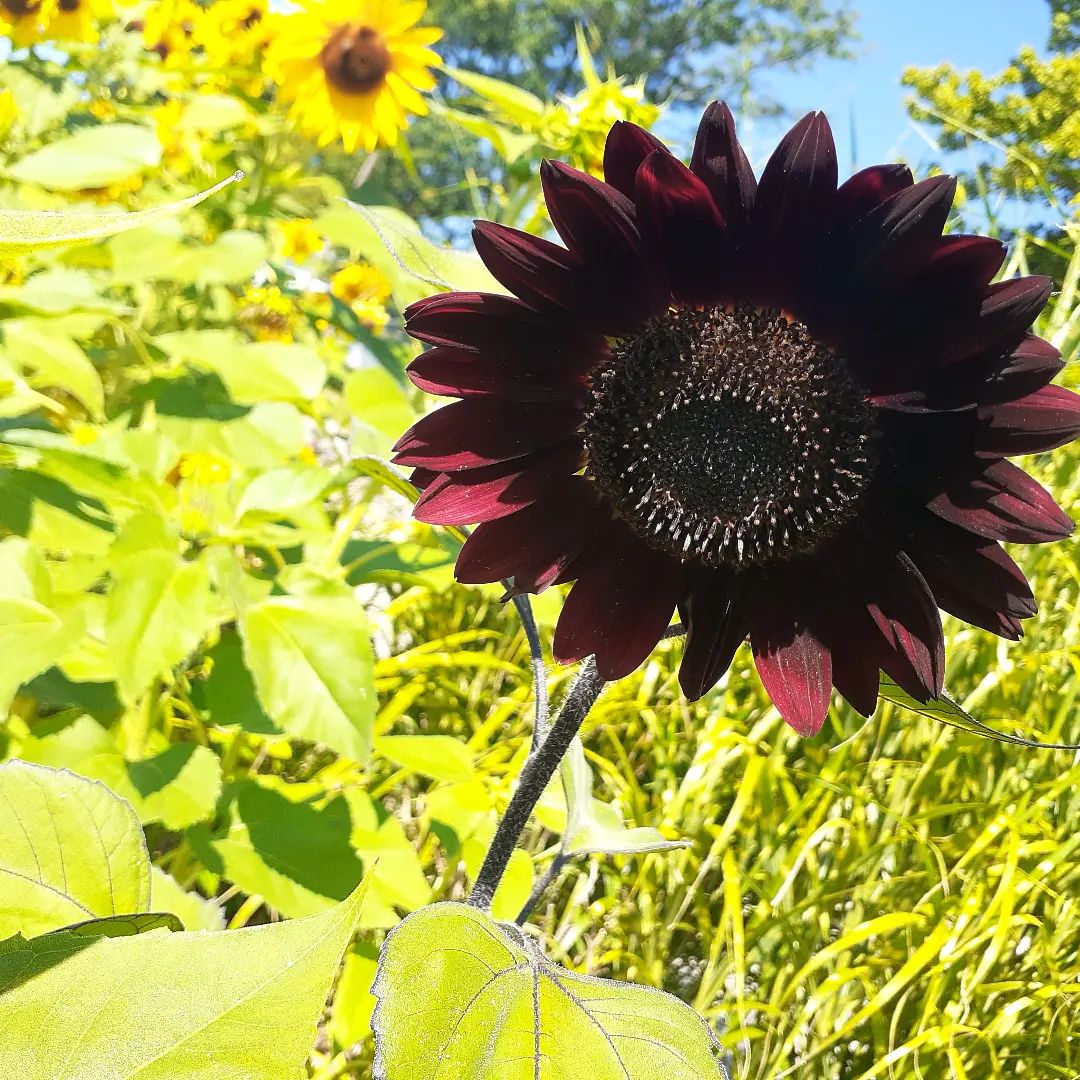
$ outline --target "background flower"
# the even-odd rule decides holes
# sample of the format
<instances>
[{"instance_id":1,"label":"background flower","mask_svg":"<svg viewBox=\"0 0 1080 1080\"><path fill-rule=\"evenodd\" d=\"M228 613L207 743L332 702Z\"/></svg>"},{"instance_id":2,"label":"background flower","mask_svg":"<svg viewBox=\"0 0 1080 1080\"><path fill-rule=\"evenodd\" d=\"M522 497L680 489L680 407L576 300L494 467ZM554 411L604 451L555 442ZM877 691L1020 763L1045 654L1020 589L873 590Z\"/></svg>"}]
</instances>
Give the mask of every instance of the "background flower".
<instances>
[{"instance_id":1,"label":"background flower","mask_svg":"<svg viewBox=\"0 0 1080 1080\"><path fill-rule=\"evenodd\" d=\"M323 146L339 139L349 153L360 147L371 151L380 143L393 147L410 114L425 114L428 108L420 92L431 90L436 83L428 68L439 65L439 57L428 47L441 37L440 29L415 25L424 15L425 4L416 0L327 0L308 3L298 13L282 16L271 58L283 99L292 102L291 111L297 122Z\"/></svg>"}]
</instances>

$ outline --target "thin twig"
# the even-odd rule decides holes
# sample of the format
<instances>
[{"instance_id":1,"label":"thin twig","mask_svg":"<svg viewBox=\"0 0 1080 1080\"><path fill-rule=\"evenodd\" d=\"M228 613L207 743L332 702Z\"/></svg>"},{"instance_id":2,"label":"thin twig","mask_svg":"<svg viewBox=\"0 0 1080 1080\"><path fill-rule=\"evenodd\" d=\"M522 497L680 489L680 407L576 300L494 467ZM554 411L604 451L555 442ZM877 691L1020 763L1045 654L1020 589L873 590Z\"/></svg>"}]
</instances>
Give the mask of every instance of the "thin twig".
<instances>
[{"instance_id":1,"label":"thin twig","mask_svg":"<svg viewBox=\"0 0 1080 1080\"><path fill-rule=\"evenodd\" d=\"M533 672L535 707L535 720L532 738L532 753L536 750L546 734L549 722L549 707L547 689L547 676L540 635L527 594L514 594L513 599L514 605L518 612L529 647ZM508 591L512 588L511 582L503 582Z\"/></svg>"},{"instance_id":2,"label":"thin twig","mask_svg":"<svg viewBox=\"0 0 1080 1080\"><path fill-rule=\"evenodd\" d=\"M553 859L547 870L536 883L532 891L515 920L518 926L524 925L547 890L554 882L563 868L570 860L572 856L560 849Z\"/></svg>"}]
</instances>

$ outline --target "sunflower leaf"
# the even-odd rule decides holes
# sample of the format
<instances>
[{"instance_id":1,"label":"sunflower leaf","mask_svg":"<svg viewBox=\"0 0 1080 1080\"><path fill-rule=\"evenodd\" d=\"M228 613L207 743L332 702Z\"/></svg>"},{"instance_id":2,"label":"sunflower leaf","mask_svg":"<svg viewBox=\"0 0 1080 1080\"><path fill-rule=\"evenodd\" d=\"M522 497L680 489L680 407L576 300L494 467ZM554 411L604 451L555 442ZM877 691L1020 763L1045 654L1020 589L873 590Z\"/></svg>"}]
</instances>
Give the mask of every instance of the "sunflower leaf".
<instances>
[{"instance_id":1,"label":"sunflower leaf","mask_svg":"<svg viewBox=\"0 0 1080 1080\"><path fill-rule=\"evenodd\" d=\"M49 211L0 209L0 259L12 256L71 243L96 240L152 223L177 214L197 204L243 176L240 171L210 188L185 199L130 213L101 212L80 210L55 212Z\"/></svg>"},{"instance_id":2,"label":"sunflower leaf","mask_svg":"<svg viewBox=\"0 0 1080 1080\"><path fill-rule=\"evenodd\" d=\"M411 914L389 934L383 947L374 992L378 1000L373 1020L376 1042L374 1076L380 1080L414 1080L417 1062L429 1063L424 1075L436 1080L467 1075L477 1080L550 1080L562 1076L588 1076L593 1080L698 1080L722 1077L718 1041L709 1026L683 1002L659 990L572 973L553 964L515 927L498 923L479 910L463 904L443 902Z\"/></svg>"},{"instance_id":3,"label":"sunflower leaf","mask_svg":"<svg viewBox=\"0 0 1080 1080\"><path fill-rule=\"evenodd\" d=\"M308 918L220 932L169 932L164 928L122 937L95 936L66 931L33 939L14 937L0 943L0 1064L22 1080L51 1080L59 1075L107 1076L115 1080L217 1080L224 1075L266 1080L300 1076L317 1034L317 1025L343 956L356 930L365 892L363 884L344 902ZM63 1022L56 1021L57 1002L64 1002Z\"/></svg>"},{"instance_id":4,"label":"sunflower leaf","mask_svg":"<svg viewBox=\"0 0 1080 1080\"><path fill-rule=\"evenodd\" d=\"M960 705L947 695L922 703L905 692L883 672L880 677L879 693L882 698L900 707L983 738L1028 747L1045 749L1080 750L1080 744L1049 743L999 731L989 726L966 712Z\"/></svg>"},{"instance_id":5,"label":"sunflower leaf","mask_svg":"<svg viewBox=\"0 0 1080 1080\"><path fill-rule=\"evenodd\" d=\"M132 808L102 784L71 773L14 760L0 766L0 803L7 808L0 816L0 937L17 933L37 935L91 918L147 912L150 898L150 864L141 827Z\"/></svg>"}]
</instances>

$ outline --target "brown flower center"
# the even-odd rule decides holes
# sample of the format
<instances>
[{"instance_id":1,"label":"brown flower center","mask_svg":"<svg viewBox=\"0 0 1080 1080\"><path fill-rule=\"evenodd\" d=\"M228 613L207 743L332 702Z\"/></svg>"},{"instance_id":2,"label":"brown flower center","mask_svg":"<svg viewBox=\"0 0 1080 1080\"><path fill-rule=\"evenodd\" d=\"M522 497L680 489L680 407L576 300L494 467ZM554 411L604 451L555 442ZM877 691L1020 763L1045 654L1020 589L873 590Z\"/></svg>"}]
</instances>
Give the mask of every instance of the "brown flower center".
<instances>
[{"instance_id":1,"label":"brown flower center","mask_svg":"<svg viewBox=\"0 0 1080 1080\"><path fill-rule=\"evenodd\" d=\"M76 12L81 5L81 0L59 0L58 5L59 10L68 14Z\"/></svg>"},{"instance_id":2,"label":"brown flower center","mask_svg":"<svg viewBox=\"0 0 1080 1080\"><path fill-rule=\"evenodd\" d=\"M815 341L804 326L775 313L744 308L672 311L616 345L609 360L593 375L586 429L590 473L625 521L649 543L684 561L698 560L711 565L761 564L808 552L850 520L878 462L873 412L840 356Z\"/></svg>"},{"instance_id":3,"label":"brown flower center","mask_svg":"<svg viewBox=\"0 0 1080 1080\"><path fill-rule=\"evenodd\" d=\"M12 15L16 17L25 17L33 14L40 10L41 4L38 0L0 0L0 4Z\"/></svg>"},{"instance_id":4,"label":"brown flower center","mask_svg":"<svg viewBox=\"0 0 1080 1080\"><path fill-rule=\"evenodd\" d=\"M320 57L328 81L342 93L361 94L375 90L382 84L391 66L391 55L382 35L370 27L349 23L336 27L321 51Z\"/></svg>"}]
</instances>

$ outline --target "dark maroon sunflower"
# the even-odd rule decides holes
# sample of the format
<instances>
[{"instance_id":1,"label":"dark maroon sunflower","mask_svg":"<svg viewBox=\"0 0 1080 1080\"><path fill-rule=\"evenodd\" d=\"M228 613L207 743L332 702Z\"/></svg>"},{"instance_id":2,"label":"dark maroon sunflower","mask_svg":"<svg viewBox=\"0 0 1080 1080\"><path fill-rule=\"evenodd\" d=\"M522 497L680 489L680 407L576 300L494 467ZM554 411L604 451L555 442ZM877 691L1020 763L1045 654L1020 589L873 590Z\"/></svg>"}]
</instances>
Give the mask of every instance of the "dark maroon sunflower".
<instances>
[{"instance_id":1,"label":"dark maroon sunflower","mask_svg":"<svg viewBox=\"0 0 1080 1080\"><path fill-rule=\"evenodd\" d=\"M784 138L756 182L725 105L713 103L704 114L689 168L636 125L617 123L607 138L603 182L560 163L545 162L540 172L550 217L566 247L490 222L477 222L474 243L491 272L514 296L456 292L427 298L406 311L408 333L433 346L409 366L414 383L429 393L461 398L421 419L397 444L396 463L416 468L424 489L415 517L436 524L478 524L456 561L459 581L480 584L508 578L524 593L575 580L554 633L554 655L565 663L593 654L604 678L624 677L647 657L678 609L689 631L680 676L686 695L697 699L718 680L747 636L765 689L794 729L812 735L824 721L833 685L861 714L873 713L882 670L916 699L941 693L944 662L940 609L1012 640L1036 607L1024 576L1000 542L1039 543L1067 536L1072 524L1042 487L1005 458L1059 447L1080 433L1080 397L1049 383L1062 366L1057 350L1028 331L1052 290L1048 278L1029 277L991 283L1005 256L998 240L943 232L956 184L945 175L915 183L906 166L871 166L837 187L837 158L824 115L807 115Z\"/></svg>"}]
</instances>

